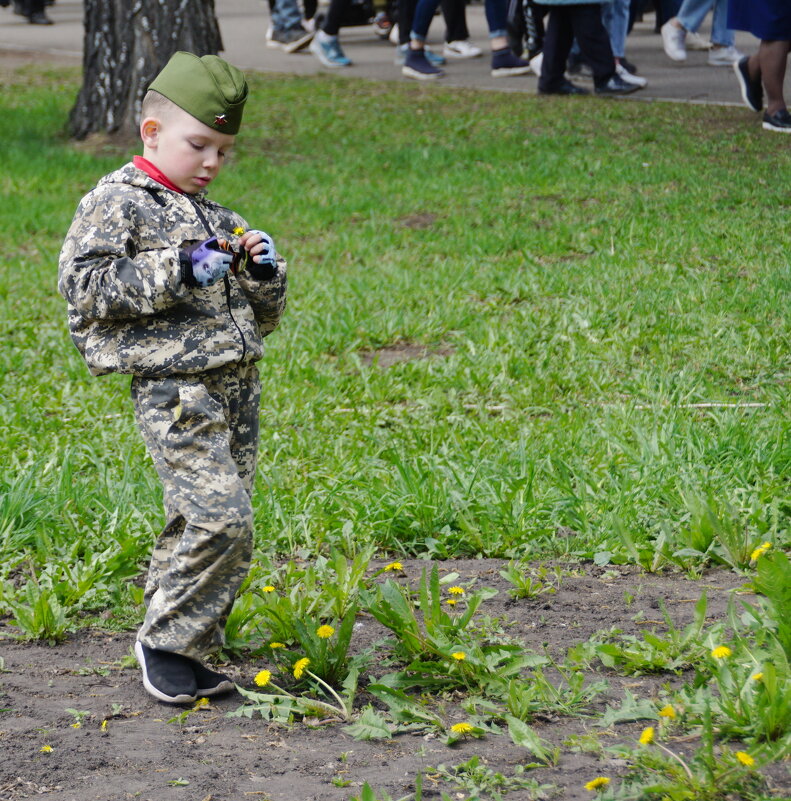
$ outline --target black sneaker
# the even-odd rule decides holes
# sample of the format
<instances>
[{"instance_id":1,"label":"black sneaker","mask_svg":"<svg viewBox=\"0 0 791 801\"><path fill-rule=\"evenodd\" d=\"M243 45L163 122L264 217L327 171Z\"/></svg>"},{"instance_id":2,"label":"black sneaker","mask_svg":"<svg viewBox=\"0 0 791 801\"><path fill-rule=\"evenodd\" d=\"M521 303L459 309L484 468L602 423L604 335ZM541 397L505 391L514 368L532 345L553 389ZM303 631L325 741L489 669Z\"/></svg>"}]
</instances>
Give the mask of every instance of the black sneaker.
<instances>
[{"instance_id":1,"label":"black sneaker","mask_svg":"<svg viewBox=\"0 0 791 801\"><path fill-rule=\"evenodd\" d=\"M235 690L235 683L227 676L223 674L212 670L196 660L189 660L194 675L197 688L196 693L198 697L208 697L223 694Z\"/></svg>"},{"instance_id":2,"label":"black sneaker","mask_svg":"<svg viewBox=\"0 0 791 801\"><path fill-rule=\"evenodd\" d=\"M629 94L642 88L634 84L628 83L616 74L614 74L606 81L595 86L595 93L601 95L616 96Z\"/></svg>"},{"instance_id":3,"label":"black sneaker","mask_svg":"<svg viewBox=\"0 0 791 801\"><path fill-rule=\"evenodd\" d=\"M440 78L445 74L444 71L431 64L427 58L423 49L418 50L414 50L410 48L407 51L402 69L402 75L419 80L432 80Z\"/></svg>"},{"instance_id":4,"label":"black sneaker","mask_svg":"<svg viewBox=\"0 0 791 801\"><path fill-rule=\"evenodd\" d=\"M518 57L508 48L504 48L492 52L491 72L492 77L505 77L523 75L529 73L531 70L529 62Z\"/></svg>"},{"instance_id":5,"label":"black sneaker","mask_svg":"<svg viewBox=\"0 0 791 801\"><path fill-rule=\"evenodd\" d=\"M166 703L176 704L193 703L197 697L197 686L190 660L180 655L150 648L138 641L135 644L135 653L142 670L144 688L155 698Z\"/></svg>"},{"instance_id":6,"label":"black sneaker","mask_svg":"<svg viewBox=\"0 0 791 801\"><path fill-rule=\"evenodd\" d=\"M567 80L564 80L555 87L547 89L539 86L538 93L542 95L586 95L590 94L589 90L573 83Z\"/></svg>"},{"instance_id":7,"label":"black sneaker","mask_svg":"<svg viewBox=\"0 0 791 801\"><path fill-rule=\"evenodd\" d=\"M762 127L765 130L780 132L791 133L791 113L785 108L770 115L768 112L764 112Z\"/></svg>"},{"instance_id":8,"label":"black sneaker","mask_svg":"<svg viewBox=\"0 0 791 801\"><path fill-rule=\"evenodd\" d=\"M762 110L763 106L763 89L760 77L756 80L752 80L749 74L748 65L749 57L745 56L733 64L734 69L740 86L742 97L746 105L753 111L758 112Z\"/></svg>"},{"instance_id":9,"label":"black sneaker","mask_svg":"<svg viewBox=\"0 0 791 801\"><path fill-rule=\"evenodd\" d=\"M298 51L309 45L314 36L314 31L308 31L300 25L295 26L295 27L283 30L273 30L271 41L280 45L283 50L288 53L293 53Z\"/></svg>"},{"instance_id":10,"label":"black sneaker","mask_svg":"<svg viewBox=\"0 0 791 801\"><path fill-rule=\"evenodd\" d=\"M633 75L636 75L638 72L638 68L633 63L629 61L624 57L619 60L622 67L628 72Z\"/></svg>"}]
</instances>

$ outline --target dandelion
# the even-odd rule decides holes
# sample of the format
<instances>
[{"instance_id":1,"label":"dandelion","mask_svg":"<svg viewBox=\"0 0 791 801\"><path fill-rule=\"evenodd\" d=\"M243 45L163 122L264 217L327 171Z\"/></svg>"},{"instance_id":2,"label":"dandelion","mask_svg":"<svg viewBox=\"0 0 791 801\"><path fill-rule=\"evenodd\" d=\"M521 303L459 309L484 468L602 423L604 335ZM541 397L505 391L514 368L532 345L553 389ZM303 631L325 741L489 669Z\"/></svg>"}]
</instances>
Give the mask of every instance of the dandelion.
<instances>
[{"instance_id":1,"label":"dandelion","mask_svg":"<svg viewBox=\"0 0 791 801\"><path fill-rule=\"evenodd\" d=\"M304 672L307 668L310 663L310 658L302 658L295 663L293 669L293 674L296 679L302 678Z\"/></svg>"},{"instance_id":2,"label":"dandelion","mask_svg":"<svg viewBox=\"0 0 791 801\"><path fill-rule=\"evenodd\" d=\"M661 717L667 718L672 720L676 718L676 711L672 705L668 704L661 709L658 714Z\"/></svg>"},{"instance_id":3,"label":"dandelion","mask_svg":"<svg viewBox=\"0 0 791 801\"><path fill-rule=\"evenodd\" d=\"M743 751L737 751L735 755L739 762L747 767L753 767L755 763L755 759L748 753Z\"/></svg>"},{"instance_id":4,"label":"dandelion","mask_svg":"<svg viewBox=\"0 0 791 801\"><path fill-rule=\"evenodd\" d=\"M462 723L453 724L451 727L451 731L454 733L464 735L471 733L473 730L473 726L468 722L460 722Z\"/></svg>"},{"instance_id":5,"label":"dandelion","mask_svg":"<svg viewBox=\"0 0 791 801\"><path fill-rule=\"evenodd\" d=\"M398 561L395 561L388 564L383 568L384 572L403 572L403 567L402 563Z\"/></svg>"},{"instance_id":6,"label":"dandelion","mask_svg":"<svg viewBox=\"0 0 791 801\"><path fill-rule=\"evenodd\" d=\"M763 672L757 672L751 676L751 679L755 681L761 681L763 678Z\"/></svg>"},{"instance_id":7,"label":"dandelion","mask_svg":"<svg viewBox=\"0 0 791 801\"><path fill-rule=\"evenodd\" d=\"M257 673L254 678L254 682L257 686L261 687L265 687L270 683L271 679L271 671L264 669Z\"/></svg>"},{"instance_id":8,"label":"dandelion","mask_svg":"<svg viewBox=\"0 0 791 801\"><path fill-rule=\"evenodd\" d=\"M269 643L269 648L274 649L285 648L285 644L280 642L275 641Z\"/></svg>"},{"instance_id":9,"label":"dandelion","mask_svg":"<svg viewBox=\"0 0 791 801\"><path fill-rule=\"evenodd\" d=\"M446 602L448 605L452 606L456 605L457 602L456 599L450 598L452 599L447 599Z\"/></svg>"},{"instance_id":10,"label":"dandelion","mask_svg":"<svg viewBox=\"0 0 791 801\"><path fill-rule=\"evenodd\" d=\"M641 734L638 742L642 745L647 745L651 744L654 740L655 731L653 727L646 727Z\"/></svg>"},{"instance_id":11,"label":"dandelion","mask_svg":"<svg viewBox=\"0 0 791 801\"><path fill-rule=\"evenodd\" d=\"M108 728L108 719L104 719L101 724L100 728L102 733L106 733Z\"/></svg>"},{"instance_id":12,"label":"dandelion","mask_svg":"<svg viewBox=\"0 0 791 801\"><path fill-rule=\"evenodd\" d=\"M602 788L606 787L610 782L610 778L601 776L593 779L588 782L584 785L585 789L589 791L597 791Z\"/></svg>"},{"instance_id":13,"label":"dandelion","mask_svg":"<svg viewBox=\"0 0 791 801\"><path fill-rule=\"evenodd\" d=\"M243 234L245 230L241 227L238 226L233 229L233 233L235 236L239 236Z\"/></svg>"},{"instance_id":14,"label":"dandelion","mask_svg":"<svg viewBox=\"0 0 791 801\"><path fill-rule=\"evenodd\" d=\"M772 546L771 542L766 541L759 546L754 550L752 552L750 557L751 561L755 561L768 551Z\"/></svg>"},{"instance_id":15,"label":"dandelion","mask_svg":"<svg viewBox=\"0 0 791 801\"><path fill-rule=\"evenodd\" d=\"M263 593L271 593L275 591L275 587L271 585L267 585L262 588Z\"/></svg>"},{"instance_id":16,"label":"dandelion","mask_svg":"<svg viewBox=\"0 0 791 801\"><path fill-rule=\"evenodd\" d=\"M711 656L715 659L719 660L724 659L732 655L732 650L727 646L716 646L711 652Z\"/></svg>"},{"instance_id":17,"label":"dandelion","mask_svg":"<svg viewBox=\"0 0 791 801\"><path fill-rule=\"evenodd\" d=\"M332 626L328 625L323 625L318 628L316 633L319 638L324 639L329 639L334 634L335 630Z\"/></svg>"},{"instance_id":18,"label":"dandelion","mask_svg":"<svg viewBox=\"0 0 791 801\"><path fill-rule=\"evenodd\" d=\"M197 699L193 707L193 711L195 711L207 707L210 703L208 697L202 697Z\"/></svg>"},{"instance_id":19,"label":"dandelion","mask_svg":"<svg viewBox=\"0 0 791 801\"><path fill-rule=\"evenodd\" d=\"M77 729L81 728L82 724L78 721L70 725L72 728Z\"/></svg>"},{"instance_id":20,"label":"dandelion","mask_svg":"<svg viewBox=\"0 0 791 801\"><path fill-rule=\"evenodd\" d=\"M53 749L51 745L46 744L40 748L40 752L43 753L50 753L54 750Z\"/></svg>"},{"instance_id":21,"label":"dandelion","mask_svg":"<svg viewBox=\"0 0 791 801\"><path fill-rule=\"evenodd\" d=\"M456 652L452 653L452 657L457 661L462 661L466 659L466 653L461 651Z\"/></svg>"},{"instance_id":22,"label":"dandelion","mask_svg":"<svg viewBox=\"0 0 791 801\"><path fill-rule=\"evenodd\" d=\"M462 587L458 586L453 586L448 589L448 591L451 595L460 596L464 595L465 591Z\"/></svg>"}]
</instances>

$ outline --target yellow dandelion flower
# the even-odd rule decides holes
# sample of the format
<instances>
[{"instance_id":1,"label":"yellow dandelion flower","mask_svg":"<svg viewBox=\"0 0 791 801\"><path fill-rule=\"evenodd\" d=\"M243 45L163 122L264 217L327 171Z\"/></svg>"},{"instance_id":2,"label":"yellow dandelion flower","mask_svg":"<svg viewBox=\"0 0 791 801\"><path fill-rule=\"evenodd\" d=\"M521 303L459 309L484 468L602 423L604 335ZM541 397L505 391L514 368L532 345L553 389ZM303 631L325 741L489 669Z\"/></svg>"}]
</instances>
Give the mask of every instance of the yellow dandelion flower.
<instances>
[{"instance_id":1,"label":"yellow dandelion flower","mask_svg":"<svg viewBox=\"0 0 791 801\"><path fill-rule=\"evenodd\" d=\"M751 561L755 561L759 558L770 549L771 549L772 545L770 542L766 541L759 546L752 552L750 557Z\"/></svg>"},{"instance_id":2,"label":"yellow dandelion flower","mask_svg":"<svg viewBox=\"0 0 791 801\"><path fill-rule=\"evenodd\" d=\"M641 734L638 742L642 745L649 745L654 741L654 737L655 731L653 727L646 727Z\"/></svg>"},{"instance_id":3,"label":"yellow dandelion flower","mask_svg":"<svg viewBox=\"0 0 791 801\"><path fill-rule=\"evenodd\" d=\"M451 727L451 731L454 733L464 735L471 733L473 730L473 726L468 722L460 722L462 723L453 724Z\"/></svg>"},{"instance_id":4,"label":"yellow dandelion flower","mask_svg":"<svg viewBox=\"0 0 791 801\"><path fill-rule=\"evenodd\" d=\"M52 746L51 746L47 744L40 748L40 752L45 753L51 753L53 750Z\"/></svg>"},{"instance_id":5,"label":"yellow dandelion flower","mask_svg":"<svg viewBox=\"0 0 791 801\"><path fill-rule=\"evenodd\" d=\"M275 587L271 585L267 585L262 588L263 593L271 593L275 591Z\"/></svg>"},{"instance_id":6,"label":"yellow dandelion flower","mask_svg":"<svg viewBox=\"0 0 791 801\"><path fill-rule=\"evenodd\" d=\"M300 679L303 675L304 672L310 663L310 658L302 658L296 662L293 668L293 674L295 678Z\"/></svg>"},{"instance_id":7,"label":"yellow dandelion flower","mask_svg":"<svg viewBox=\"0 0 791 801\"><path fill-rule=\"evenodd\" d=\"M261 687L265 687L270 683L271 679L271 671L264 669L257 673L254 678L254 682L257 686Z\"/></svg>"},{"instance_id":8,"label":"yellow dandelion flower","mask_svg":"<svg viewBox=\"0 0 791 801\"><path fill-rule=\"evenodd\" d=\"M324 639L329 639L334 634L335 630L332 626L328 625L323 625L318 628L316 633L319 638Z\"/></svg>"},{"instance_id":9,"label":"yellow dandelion flower","mask_svg":"<svg viewBox=\"0 0 791 801\"><path fill-rule=\"evenodd\" d=\"M744 765L748 767L753 767L755 763L755 759L748 753L743 751L737 751L735 755L739 762Z\"/></svg>"},{"instance_id":10,"label":"yellow dandelion flower","mask_svg":"<svg viewBox=\"0 0 791 801\"><path fill-rule=\"evenodd\" d=\"M672 705L668 704L661 709L658 713L660 717L671 719L676 719L676 711Z\"/></svg>"},{"instance_id":11,"label":"yellow dandelion flower","mask_svg":"<svg viewBox=\"0 0 791 801\"><path fill-rule=\"evenodd\" d=\"M448 592L452 595L460 596L465 594L465 590L459 586L453 586L448 589Z\"/></svg>"},{"instance_id":12,"label":"yellow dandelion flower","mask_svg":"<svg viewBox=\"0 0 791 801\"><path fill-rule=\"evenodd\" d=\"M108 726L108 719L103 719L102 723L100 728L102 732L107 732Z\"/></svg>"},{"instance_id":13,"label":"yellow dandelion flower","mask_svg":"<svg viewBox=\"0 0 791 801\"><path fill-rule=\"evenodd\" d=\"M241 236L244 232L244 228L238 226L233 229L233 234L237 236Z\"/></svg>"},{"instance_id":14,"label":"yellow dandelion flower","mask_svg":"<svg viewBox=\"0 0 791 801\"><path fill-rule=\"evenodd\" d=\"M70 725L72 728L77 729L81 728L82 724L78 721Z\"/></svg>"},{"instance_id":15,"label":"yellow dandelion flower","mask_svg":"<svg viewBox=\"0 0 791 801\"><path fill-rule=\"evenodd\" d=\"M752 680L757 681L761 681L763 678L763 672L757 672L751 676Z\"/></svg>"},{"instance_id":16,"label":"yellow dandelion flower","mask_svg":"<svg viewBox=\"0 0 791 801\"><path fill-rule=\"evenodd\" d=\"M711 652L712 657L718 660L724 659L732 655L732 650L727 646L717 646Z\"/></svg>"},{"instance_id":17,"label":"yellow dandelion flower","mask_svg":"<svg viewBox=\"0 0 791 801\"><path fill-rule=\"evenodd\" d=\"M446 603L451 606L456 605L457 602L456 599L451 598L446 600Z\"/></svg>"},{"instance_id":18,"label":"yellow dandelion flower","mask_svg":"<svg viewBox=\"0 0 791 801\"><path fill-rule=\"evenodd\" d=\"M466 659L466 653L461 651L456 652L452 653L452 657L457 661L462 661Z\"/></svg>"},{"instance_id":19,"label":"yellow dandelion flower","mask_svg":"<svg viewBox=\"0 0 791 801\"><path fill-rule=\"evenodd\" d=\"M275 641L269 643L269 648L274 649L285 648L285 644L280 642Z\"/></svg>"},{"instance_id":20,"label":"yellow dandelion flower","mask_svg":"<svg viewBox=\"0 0 791 801\"><path fill-rule=\"evenodd\" d=\"M383 568L384 572L403 572L403 567L402 563L398 561L395 561L388 564Z\"/></svg>"},{"instance_id":21,"label":"yellow dandelion flower","mask_svg":"<svg viewBox=\"0 0 791 801\"><path fill-rule=\"evenodd\" d=\"M584 785L585 789L589 791L597 791L605 787L610 783L610 778L601 776L593 779L588 782Z\"/></svg>"},{"instance_id":22,"label":"yellow dandelion flower","mask_svg":"<svg viewBox=\"0 0 791 801\"><path fill-rule=\"evenodd\" d=\"M210 703L208 697L199 697L196 701L193 707L193 711L201 709L207 707Z\"/></svg>"}]
</instances>

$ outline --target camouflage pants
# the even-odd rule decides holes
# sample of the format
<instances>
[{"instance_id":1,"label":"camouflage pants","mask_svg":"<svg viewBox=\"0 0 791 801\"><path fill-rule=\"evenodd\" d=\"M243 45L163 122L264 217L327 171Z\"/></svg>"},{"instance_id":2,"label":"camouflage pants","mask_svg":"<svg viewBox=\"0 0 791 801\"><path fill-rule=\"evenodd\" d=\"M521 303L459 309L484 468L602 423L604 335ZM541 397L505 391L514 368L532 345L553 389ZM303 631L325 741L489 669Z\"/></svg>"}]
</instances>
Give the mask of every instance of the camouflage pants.
<instances>
[{"instance_id":1,"label":"camouflage pants","mask_svg":"<svg viewBox=\"0 0 791 801\"><path fill-rule=\"evenodd\" d=\"M257 457L260 386L257 368L253 364L221 368L200 374L158 378L134 377L131 388L137 423L163 485L167 522L154 547L145 590L146 616L137 638L147 646L199 658L223 645L225 623L238 590L248 572L252 550L253 520L251 497Z\"/></svg>"}]
</instances>

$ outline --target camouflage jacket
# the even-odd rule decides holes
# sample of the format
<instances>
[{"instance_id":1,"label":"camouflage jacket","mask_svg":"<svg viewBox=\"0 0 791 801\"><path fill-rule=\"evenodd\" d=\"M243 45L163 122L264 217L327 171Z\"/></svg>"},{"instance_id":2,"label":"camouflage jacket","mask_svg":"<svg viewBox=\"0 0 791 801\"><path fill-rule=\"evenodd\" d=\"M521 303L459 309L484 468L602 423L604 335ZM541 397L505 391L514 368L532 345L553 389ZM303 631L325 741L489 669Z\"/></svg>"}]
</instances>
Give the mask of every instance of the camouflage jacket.
<instances>
[{"instance_id":1,"label":"camouflage jacket","mask_svg":"<svg viewBox=\"0 0 791 801\"><path fill-rule=\"evenodd\" d=\"M71 336L94 376L114 372L153 376L201 372L236 362L256 361L263 355L262 339L277 327L285 306L286 286L286 262L278 257L277 274L269 280L257 280L245 269L207 288L187 286L182 279L179 251L183 245L205 240L213 235L235 242L234 228L249 228L240 216L200 195L187 195L168 190L130 163L101 179L95 188L81 200L60 253L58 289L68 302L68 317Z\"/></svg>"}]
</instances>

